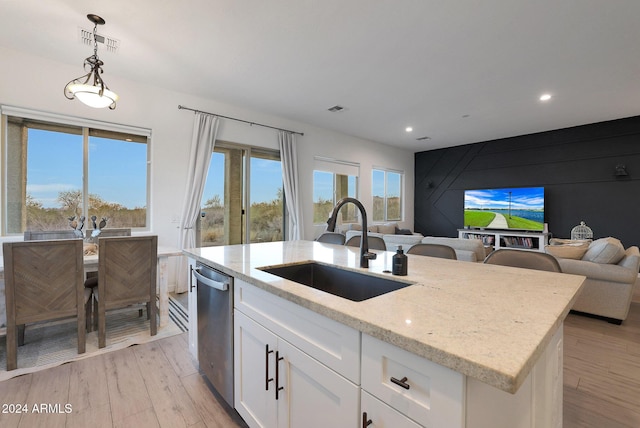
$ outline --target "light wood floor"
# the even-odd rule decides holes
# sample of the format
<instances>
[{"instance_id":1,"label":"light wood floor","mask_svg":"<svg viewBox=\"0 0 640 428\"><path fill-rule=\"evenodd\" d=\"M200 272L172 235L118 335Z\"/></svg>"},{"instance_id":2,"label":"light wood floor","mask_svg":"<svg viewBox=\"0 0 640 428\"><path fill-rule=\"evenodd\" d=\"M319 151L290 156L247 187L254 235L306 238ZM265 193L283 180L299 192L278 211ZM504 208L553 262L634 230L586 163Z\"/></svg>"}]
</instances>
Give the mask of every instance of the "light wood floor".
<instances>
[{"instance_id":1,"label":"light wood floor","mask_svg":"<svg viewBox=\"0 0 640 428\"><path fill-rule=\"evenodd\" d=\"M0 408L0 427L48 428L59 427L73 428L128 427L144 428L149 427L217 427L222 428L243 426L231 418L209 389L190 356L187 345L187 332L179 335L105 354L0 382L0 405L16 404L27 405L28 414L6 414ZM54 413L33 413L33 405L52 405ZM71 405L71 413L64 413L66 403ZM60 410L54 408L58 403Z\"/></svg>"},{"instance_id":2,"label":"light wood floor","mask_svg":"<svg viewBox=\"0 0 640 428\"><path fill-rule=\"evenodd\" d=\"M220 404L199 373L187 349L187 333L176 336L67 364L58 367L0 382L0 405L27 404L29 414L9 414L0 412L0 427L82 427L140 427L237 427L245 425L229 415L228 408ZM570 314L565 322L564 371L564 428L640 428L640 289L634 297L629 317L620 327L601 320ZM33 406L42 404L59 405L64 413L64 404L72 404L71 412L67 414L33 414Z\"/></svg>"},{"instance_id":3,"label":"light wood floor","mask_svg":"<svg viewBox=\"0 0 640 428\"><path fill-rule=\"evenodd\" d=\"M640 428L640 290L636 290L628 318L619 326L600 320L570 314L565 323L564 340L564 428Z\"/></svg>"}]
</instances>

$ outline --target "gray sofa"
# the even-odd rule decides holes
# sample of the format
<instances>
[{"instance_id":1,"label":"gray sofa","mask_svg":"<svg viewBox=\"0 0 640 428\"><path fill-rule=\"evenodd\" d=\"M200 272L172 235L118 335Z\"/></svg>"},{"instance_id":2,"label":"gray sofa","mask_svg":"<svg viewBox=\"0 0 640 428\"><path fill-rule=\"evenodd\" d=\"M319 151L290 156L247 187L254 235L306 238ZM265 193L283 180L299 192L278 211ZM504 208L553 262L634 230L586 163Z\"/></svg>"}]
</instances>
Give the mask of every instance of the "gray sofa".
<instances>
[{"instance_id":1,"label":"gray sofa","mask_svg":"<svg viewBox=\"0 0 640 428\"><path fill-rule=\"evenodd\" d=\"M420 243L427 243L444 245L452 247L455 251L458 260L474 262L482 262L485 257L485 252L483 244L480 240L443 237L425 237L417 232L410 235L397 234L373 232L369 232L368 235L381 237L384 241L388 251L395 251L400 244L405 252L410 249L413 245ZM361 235L361 231L357 230L346 230L346 241L353 236L357 236Z\"/></svg>"},{"instance_id":2,"label":"gray sofa","mask_svg":"<svg viewBox=\"0 0 640 428\"><path fill-rule=\"evenodd\" d=\"M592 242L584 255L579 259L574 259L557 257L563 273L582 275L587 277L581 293L571 309L575 311L591 314L606 318L611 322L619 324L627 318L635 286L638 281L638 274L640 267L640 253L638 247L634 246L625 249L619 241L613 238L604 238Z\"/></svg>"},{"instance_id":3,"label":"gray sofa","mask_svg":"<svg viewBox=\"0 0 640 428\"><path fill-rule=\"evenodd\" d=\"M422 239L421 242L428 244L436 244L445 245L451 247L455 250L456 254L458 260L474 262L482 262L485 258L485 250L481 240L475 239L467 239L444 237L433 237L429 236Z\"/></svg>"},{"instance_id":4,"label":"gray sofa","mask_svg":"<svg viewBox=\"0 0 640 428\"><path fill-rule=\"evenodd\" d=\"M403 250L407 250L414 245L421 242L423 235L418 233L413 233L409 235L390 233L368 232L368 236L373 236L382 238L384 241L388 251L395 251L398 245L402 246ZM363 232L356 230L347 230L345 234L347 242L352 236L360 236Z\"/></svg>"}]
</instances>

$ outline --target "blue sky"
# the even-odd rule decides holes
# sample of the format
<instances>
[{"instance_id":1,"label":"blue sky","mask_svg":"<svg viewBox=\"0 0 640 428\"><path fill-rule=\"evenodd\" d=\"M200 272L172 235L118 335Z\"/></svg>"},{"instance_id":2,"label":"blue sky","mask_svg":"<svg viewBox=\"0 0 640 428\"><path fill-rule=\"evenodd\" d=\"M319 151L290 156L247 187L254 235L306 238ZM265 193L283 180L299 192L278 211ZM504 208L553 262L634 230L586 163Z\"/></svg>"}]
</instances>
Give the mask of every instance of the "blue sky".
<instances>
[{"instance_id":1,"label":"blue sky","mask_svg":"<svg viewBox=\"0 0 640 428\"><path fill-rule=\"evenodd\" d=\"M82 190L82 136L34 129L30 129L28 139L27 176L27 193L48 208L56 208L60 206L57 200L60 191ZM89 142L89 193L98 195L107 202L117 203L129 208L142 207L146 206L146 174L147 148L145 144L90 137ZM251 202L271 201L277 197L277 190L282 187L282 175L279 162L255 157L251 159ZM206 184L203 202L217 194L223 199L224 156L216 152L212 157L209 177Z\"/></svg>"},{"instance_id":2,"label":"blue sky","mask_svg":"<svg viewBox=\"0 0 640 428\"><path fill-rule=\"evenodd\" d=\"M30 129L28 138L27 175L27 193L43 204L44 207L60 207L56 197L61 191L82 189L82 136L34 129ZM129 208L146 206L146 144L128 142L94 137L89 138L89 193L98 195L105 201L117 203Z\"/></svg>"},{"instance_id":3,"label":"blue sky","mask_svg":"<svg viewBox=\"0 0 640 428\"><path fill-rule=\"evenodd\" d=\"M511 200L511 209L543 209L544 205L544 187L527 187L525 188L512 188L494 189L472 190L466 190L464 205L465 209L474 208L481 208L485 209L492 208L500 209L509 207L509 200Z\"/></svg>"},{"instance_id":4,"label":"blue sky","mask_svg":"<svg viewBox=\"0 0 640 428\"><path fill-rule=\"evenodd\" d=\"M251 174L250 199L251 203L256 202L268 202L277 198L277 190L283 187L282 178L281 163L278 161L252 157L250 166L251 170ZM224 154L215 152L212 156L202 200L203 205L209 199L218 194L222 203L224 199Z\"/></svg>"},{"instance_id":5,"label":"blue sky","mask_svg":"<svg viewBox=\"0 0 640 428\"><path fill-rule=\"evenodd\" d=\"M401 174L392 172L386 172L387 184L387 197L395 197L400 196L401 182ZM373 196L385 197L385 171L379 170L373 170L372 177L372 186Z\"/></svg>"}]
</instances>

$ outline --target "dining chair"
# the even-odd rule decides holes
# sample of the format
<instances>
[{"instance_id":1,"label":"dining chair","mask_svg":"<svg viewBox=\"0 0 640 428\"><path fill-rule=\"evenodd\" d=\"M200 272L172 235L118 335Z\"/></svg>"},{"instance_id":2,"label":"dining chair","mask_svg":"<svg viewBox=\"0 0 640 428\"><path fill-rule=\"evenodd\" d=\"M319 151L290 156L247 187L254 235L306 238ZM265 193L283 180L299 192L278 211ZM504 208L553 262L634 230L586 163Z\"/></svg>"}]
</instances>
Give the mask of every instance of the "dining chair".
<instances>
[{"instance_id":1,"label":"dining chair","mask_svg":"<svg viewBox=\"0 0 640 428\"><path fill-rule=\"evenodd\" d=\"M452 247L440 244L435 244L419 243L412 246L406 253L411 254L418 255L457 260L457 256L455 251Z\"/></svg>"},{"instance_id":2,"label":"dining chair","mask_svg":"<svg viewBox=\"0 0 640 428\"><path fill-rule=\"evenodd\" d=\"M81 239L47 240L3 243L3 249L5 284L5 300L7 315L6 344L7 350L7 371L17 369L18 326L68 317L77 317L77 345L79 354L84 353L86 348L86 329L85 308L91 292L83 286L83 245Z\"/></svg>"},{"instance_id":3,"label":"dining chair","mask_svg":"<svg viewBox=\"0 0 640 428\"><path fill-rule=\"evenodd\" d=\"M120 308L136 304L146 303L151 335L156 335L157 331L156 281L157 271L157 236L114 237L104 237L99 239L98 264L98 282L97 291L94 295L97 303L99 349L106 346L106 311L111 309Z\"/></svg>"},{"instance_id":4,"label":"dining chair","mask_svg":"<svg viewBox=\"0 0 640 428\"><path fill-rule=\"evenodd\" d=\"M535 251L518 250L510 249L498 249L489 254L484 261L485 264L491 264L508 266L539 270L554 272L562 272L561 268L556 258L549 254Z\"/></svg>"},{"instance_id":5,"label":"dining chair","mask_svg":"<svg viewBox=\"0 0 640 428\"><path fill-rule=\"evenodd\" d=\"M71 239L80 239L73 229L66 230L36 230L34 231L28 230L24 232L24 241L37 241L48 240ZM91 330L92 311L93 307L92 302L92 297L90 294L85 302L85 312L86 328L89 333ZM20 346L24 345L25 326L20 324L18 327L18 345Z\"/></svg>"},{"instance_id":6,"label":"dining chair","mask_svg":"<svg viewBox=\"0 0 640 428\"><path fill-rule=\"evenodd\" d=\"M101 230L99 235L92 239L97 239L99 243L100 238L122 236L131 236L131 228L110 228ZM92 290L92 295L95 295L98 284L98 276L96 272L88 272L84 283L85 287ZM91 298L93 305L92 311L95 315L97 312L96 304L95 298ZM92 238L93 230L86 229L86 238L88 239ZM92 323L89 319L88 326L89 324L88 331L92 331ZM97 324L97 321L93 323L93 325Z\"/></svg>"},{"instance_id":7,"label":"dining chair","mask_svg":"<svg viewBox=\"0 0 640 428\"><path fill-rule=\"evenodd\" d=\"M369 249L383 250L386 251L386 245L383 239L379 237L373 236L368 236L368 245ZM349 246L356 247L360 247L361 235L353 235L350 239L346 241L344 245Z\"/></svg>"},{"instance_id":8,"label":"dining chair","mask_svg":"<svg viewBox=\"0 0 640 428\"><path fill-rule=\"evenodd\" d=\"M324 232L315 240L318 242L342 245L345 243L345 235L337 232Z\"/></svg>"}]
</instances>

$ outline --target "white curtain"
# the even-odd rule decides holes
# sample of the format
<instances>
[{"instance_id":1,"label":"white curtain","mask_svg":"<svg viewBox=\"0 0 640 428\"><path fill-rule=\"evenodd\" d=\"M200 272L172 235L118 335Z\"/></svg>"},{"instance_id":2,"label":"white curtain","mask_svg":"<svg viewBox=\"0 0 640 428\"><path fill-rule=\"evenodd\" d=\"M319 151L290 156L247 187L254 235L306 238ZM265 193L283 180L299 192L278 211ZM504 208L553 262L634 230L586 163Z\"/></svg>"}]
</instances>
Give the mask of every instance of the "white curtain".
<instances>
[{"instance_id":1,"label":"white curtain","mask_svg":"<svg viewBox=\"0 0 640 428\"><path fill-rule=\"evenodd\" d=\"M293 133L284 131L279 131L278 135L282 168L284 191L289 220L288 225L288 240L298 240L302 239L303 230L302 213L300 202L300 189L295 141L295 137Z\"/></svg>"},{"instance_id":2,"label":"white curtain","mask_svg":"<svg viewBox=\"0 0 640 428\"><path fill-rule=\"evenodd\" d=\"M201 208L201 202L212 153L214 148L218 126L218 116L197 112L195 114L186 185L182 210L179 235L179 245L181 249L196 247L196 224ZM176 292L187 292L187 282L178 281ZM187 278L186 263L182 263L179 268L180 272L179 278Z\"/></svg>"}]
</instances>

